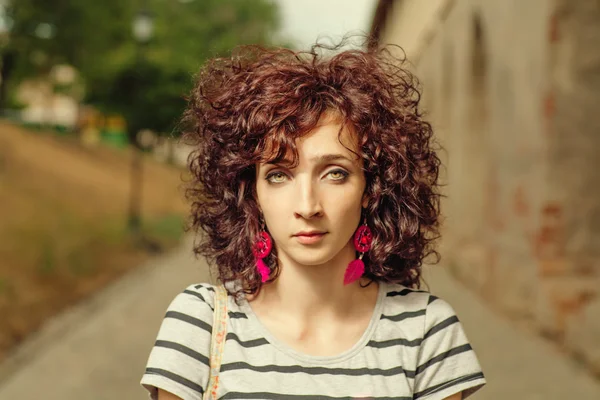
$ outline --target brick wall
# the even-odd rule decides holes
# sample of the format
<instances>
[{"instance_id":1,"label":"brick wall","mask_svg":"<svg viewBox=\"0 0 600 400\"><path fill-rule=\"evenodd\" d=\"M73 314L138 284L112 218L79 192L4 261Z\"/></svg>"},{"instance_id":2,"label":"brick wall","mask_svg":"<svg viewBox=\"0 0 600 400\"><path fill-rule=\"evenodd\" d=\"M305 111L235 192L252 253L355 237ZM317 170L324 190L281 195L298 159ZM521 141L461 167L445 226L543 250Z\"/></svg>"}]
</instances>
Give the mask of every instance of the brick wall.
<instances>
[{"instance_id":1,"label":"brick wall","mask_svg":"<svg viewBox=\"0 0 600 400\"><path fill-rule=\"evenodd\" d=\"M596 0L458 0L436 1L423 8L414 0L397 0L389 10L380 42L398 44L406 49L409 60L417 63L416 71L424 84L424 97L439 138L446 150L441 156L447 169L441 176L448 184L443 210L446 217L442 255L453 273L497 308L514 317L531 322L540 332L582 359L600 376L600 189L600 2ZM415 21L425 21L426 27L414 28Z\"/></svg>"},{"instance_id":2,"label":"brick wall","mask_svg":"<svg viewBox=\"0 0 600 400\"><path fill-rule=\"evenodd\" d=\"M600 284L600 2L593 0L570 1L559 0L551 16L548 31L550 84L545 100L545 112L548 146L547 180L548 184L547 202L543 210L543 218L537 238L539 266L545 305L549 310L549 318L540 320L541 326L575 351L578 355L591 361L600 374L600 300L598 296Z\"/></svg>"}]
</instances>

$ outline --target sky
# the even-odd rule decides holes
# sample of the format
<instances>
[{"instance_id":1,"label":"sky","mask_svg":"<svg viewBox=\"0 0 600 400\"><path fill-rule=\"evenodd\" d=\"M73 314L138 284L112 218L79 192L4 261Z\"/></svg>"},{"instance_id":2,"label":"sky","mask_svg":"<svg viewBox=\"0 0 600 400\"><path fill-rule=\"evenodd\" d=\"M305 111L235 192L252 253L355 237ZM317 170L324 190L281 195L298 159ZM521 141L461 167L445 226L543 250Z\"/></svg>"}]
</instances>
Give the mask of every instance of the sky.
<instances>
[{"instance_id":1,"label":"sky","mask_svg":"<svg viewBox=\"0 0 600 400\"><path fill-rule=\"evenodd\" d=\"M289 38L302 49L306 49L318 39L320 35L330 36L334 41L338 41L346 33L368 33L375 8L378 0L274 0L280 7L282 19L282 30L280 34L284 37Z\"/></svg>"}]
</instances>

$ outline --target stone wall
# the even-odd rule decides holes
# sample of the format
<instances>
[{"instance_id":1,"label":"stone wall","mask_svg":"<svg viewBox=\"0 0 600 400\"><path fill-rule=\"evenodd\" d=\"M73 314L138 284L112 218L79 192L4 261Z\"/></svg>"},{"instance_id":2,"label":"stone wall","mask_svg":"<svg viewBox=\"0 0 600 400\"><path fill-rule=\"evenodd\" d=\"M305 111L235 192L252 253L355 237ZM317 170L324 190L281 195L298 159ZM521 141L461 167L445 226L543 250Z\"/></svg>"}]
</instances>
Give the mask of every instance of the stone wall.
<instances>
[{"instance_id":1,"label":"stone wall","mask_svg":"<svg viewBox=\"0 0 600 400\"><path fill-rule=\"evenodd\" d=\"M394 43L404 48L423 84L425 105L444 148L442 180L448 184L444 203L445 231L442 254L453 273L496 307L516 318L531 322L543 333L582 358L596 373L600 374L600 236L600 2L596 0L397 0L386 3L384 17L380 22L380 43Z\"/></svg>"}]
</instances>

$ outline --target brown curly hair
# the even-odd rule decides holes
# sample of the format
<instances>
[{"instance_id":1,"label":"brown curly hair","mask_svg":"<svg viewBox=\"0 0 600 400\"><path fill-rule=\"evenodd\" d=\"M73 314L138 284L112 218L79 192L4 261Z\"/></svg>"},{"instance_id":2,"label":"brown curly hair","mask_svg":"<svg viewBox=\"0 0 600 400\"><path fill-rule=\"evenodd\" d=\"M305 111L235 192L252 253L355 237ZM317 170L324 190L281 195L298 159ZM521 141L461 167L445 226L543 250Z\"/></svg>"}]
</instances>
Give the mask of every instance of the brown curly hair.
<instances>
[{"instance_id":1,"label":"brown curly hair","mask_svg":"<svg viewBox=\"0 0 600 400\"><path fill-rule=\"evenodd\" d=\"M425 120L419 107L420 94L418 81L408 69L405 57L393 56L390 47L340 50L346 43L331 46L316 44L308 51L252 46L237 47L230 57L212 59L202 68L189 98L183 121L186 126L182 139L196 147L188 159L192 178L185 195L192 202L189 228L201 233L193 251L217 267L220 282L237 281L241 283L240 292L256 294L262 286L251 249L261 229L260 208L256 201L255 176L257 163L270 161L281 162L291 149L296 163L298 158L295 141L312 130L323 114L333 112L357 133L367 184L366 191L369 201L365 214L373 233L373 246L365 256L365 276L372 281L396 282L409 287L420 287L421 267L424 258L432 254L438 262L439 255L432 245L439 236L439 213L438 172L440 165L431 125ZM277 253L275 245L267 261L273 271L271 279L278 277ZM327 57L325 51L334 51Z\"/></svg>"}]
</instances>

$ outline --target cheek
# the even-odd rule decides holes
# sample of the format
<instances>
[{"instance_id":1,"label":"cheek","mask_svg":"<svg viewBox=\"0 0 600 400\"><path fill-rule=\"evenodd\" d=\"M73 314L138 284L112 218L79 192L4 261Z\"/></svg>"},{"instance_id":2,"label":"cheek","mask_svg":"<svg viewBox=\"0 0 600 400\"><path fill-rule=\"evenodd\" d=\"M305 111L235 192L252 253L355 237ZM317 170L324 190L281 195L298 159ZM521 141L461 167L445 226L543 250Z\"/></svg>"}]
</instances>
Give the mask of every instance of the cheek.
<instances>
[{"instance_id":1,"label":"cheek","mask_svg":"<svg viewBox=\"0 0 600 400\"><path fill-rule=\"evenodd\" d=\"M266 183L257 185L257 200L262 213L271 233L276 235L282 228L285 228L285 224L289 220L285 217L290 214L289 206L291 203L285 189L268 187Z\"/></svg>"},{"instance_id":2,"label":"cheek","mask_svg":"<svg viewBox=\"0 0 600 400\"><path fill-rule=\"evenodd\" d=\"M342 190L335 190L330 192L326 197L329 204L335 208L342 209L346 212L351 212L362 207L363 196L365 188L365 186L361 181L342 188Z\"/></svg>"},{"instance_id":3,"label":"cheek","mask_svg":"<svg viewBox=\"0 0 600 400\"><path fill-rule=\"evenodd\" d=\"M345 226L355 225L360 218L362 207L362 198L361 196L362 192L358 194L353 192L351 193L346 192L333 195L327 197L327 203L326 210L331 219L341 226L347 227Z\"/></svg>"},{"instance_id":4,"label":"cheek","mask_svg":"<svg viewBox=\"0 0 600 400\"><path fill-rule=\"evenodd\" d=\"M268 188L267 188L265 183L263 182L257 182L256 185L257 200L260 206L263 210L264 211L268 211L268 206L270 202L271 200L272 202L272 196L269 196L268 192Z\"/></svg>"}]
</instances>

